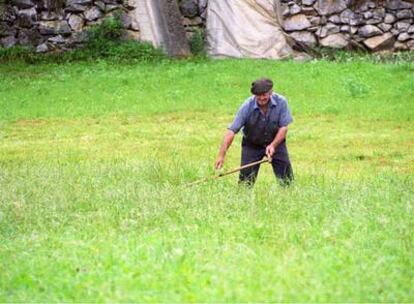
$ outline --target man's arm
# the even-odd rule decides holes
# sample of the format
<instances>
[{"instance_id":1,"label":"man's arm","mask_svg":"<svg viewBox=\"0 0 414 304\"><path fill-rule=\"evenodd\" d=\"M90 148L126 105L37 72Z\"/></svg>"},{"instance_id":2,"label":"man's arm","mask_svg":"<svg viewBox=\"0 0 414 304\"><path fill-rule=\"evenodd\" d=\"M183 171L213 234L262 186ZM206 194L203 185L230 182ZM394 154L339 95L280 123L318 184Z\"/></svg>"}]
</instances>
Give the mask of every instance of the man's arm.
<instances>
[{"instance_id":1,"label":"man's arm","mask_svg":"<svg viewBox=\"0 0 414 304\"><path fill-rule=\"evenodd\" d=\"M226 134L225 135L221 146L215 163L215 168L216 170L222 168L224 161L226 153L228 149L231 145L235 136L235 133L231 130L227 130Z\"/></svg>"},{"instance_id":2,"label":"man's arm","mask_svg":"<svg viewBox=\"0 0 414 304\"><path fill-rule=\"evenodd\" d=\"M288 128L289 127L285 126L280 128L279 129L274 139L266 148L266 154L269 160L270 161L276 150L277 146L285 140L287 134Z\"/></svg>"}]
</instances>

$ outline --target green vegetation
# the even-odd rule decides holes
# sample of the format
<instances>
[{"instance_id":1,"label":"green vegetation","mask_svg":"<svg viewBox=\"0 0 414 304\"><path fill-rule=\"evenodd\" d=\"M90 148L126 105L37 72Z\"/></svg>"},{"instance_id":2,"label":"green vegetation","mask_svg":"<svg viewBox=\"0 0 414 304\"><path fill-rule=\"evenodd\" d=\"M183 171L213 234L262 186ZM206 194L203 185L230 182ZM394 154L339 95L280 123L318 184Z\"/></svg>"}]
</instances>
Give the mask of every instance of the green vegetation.
<instances>
[{"instance_id":1,"label":"green vegetation","mask_svg":"<svg viewBox=\"0 0 414 304\"><path fill-rule=\"evenodd\" d=\"M205 36L204 31L200 30L196 30L190 38L189 41L191 53L195 56L200 57L205 57L206 55L205 42Z\"/></svg>"},{"instance_id":2,"label":"green vegetation","mask_svg":"<svg viewBox=\"0 0 414 304\"><path fill-rule=\"evenodd\" d=\"M387 64L355 58L344 62L312 61L306 63L247 60L198 61L161 61L157 63L124 64L108 61L29 65L19 62L3 63L0 70L0 302L139 302L268 302L272 301L351 302L414 302L414 200L414 64L403 60ZM223 133L241 102L247 97L251 81L261 75L273 78L278 92L287 97L295 120L290 128L288 141L296 179L290 188L279 188L268 165L262 166L258 181L253 190L238 187L236 174L189 189L185 184L210 175ZM239 166L240 135L226 158L225 170Z\"/></svg>"},{"instance_id":3,"label":"green vegetation","mask_svg":"<svg viewBox=\"0 0 414 304\"><path fill-rule=\"evenodd\" d=\"M109 60L113 63L122 63L151 62L163 60L165 57L162 50L154 48L150 43L133 41L125 38L125 33L122 28L119 16L105 18L101 24L92 27L84 34L86 35L84 45L80 48L65 52L55 52L43 54L36 53L32 48L18 46L6 49L0 47L0 63L14 62L19 61L31 64L46 63L67 63L84 61ZM57 1L54 5L58 5Z\"/></svg>"}]
</instances>

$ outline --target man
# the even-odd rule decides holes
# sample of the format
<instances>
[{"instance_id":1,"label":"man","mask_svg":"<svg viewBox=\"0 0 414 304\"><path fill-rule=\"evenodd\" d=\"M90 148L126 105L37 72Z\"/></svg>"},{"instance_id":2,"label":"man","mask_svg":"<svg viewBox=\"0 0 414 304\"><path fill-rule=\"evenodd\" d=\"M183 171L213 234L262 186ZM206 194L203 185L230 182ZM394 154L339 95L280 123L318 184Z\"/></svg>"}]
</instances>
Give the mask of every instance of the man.
<instances>
[{"instance_id":1,"label":"man","mask_svg":"<svg viewBox=\"0 0 414 304\"><path fill-rule=\"evenodd\" d=\"M293 121L286 100L283 96L273 93L273 83L271 79L262 78L253 82L251 88L252 96L247 99L240 108L233 122L228 129L225 135L216 160L215 169L220 169L223 165L226 153L232 143L236 133L243 128L243 133L241 159L241 165L245 165L260 160L266 155L272 165L275 176L279 179L282 185L288 185L293 179L293 174L286 144L286 137L288 129L288 125ZM259 171L260 165L259 165L240 170L239 183L245 183L250 186L254 184Z\"/></svg>"}]
</instances>

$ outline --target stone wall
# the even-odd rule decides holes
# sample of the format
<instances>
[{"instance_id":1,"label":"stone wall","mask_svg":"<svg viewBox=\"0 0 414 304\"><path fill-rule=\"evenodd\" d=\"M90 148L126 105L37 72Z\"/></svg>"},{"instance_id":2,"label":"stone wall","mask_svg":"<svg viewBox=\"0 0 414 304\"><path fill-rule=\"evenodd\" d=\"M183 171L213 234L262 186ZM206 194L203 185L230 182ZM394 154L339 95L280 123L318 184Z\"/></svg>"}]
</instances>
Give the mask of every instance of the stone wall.
<instances>
[{"instance_id":1,"label":"stone wall","mask_svg":"<svg viewBox=\"0 0 414 304\"><path fill-rule=\"evenodd\" d=\"M386 50L396 51L409 50L414 50L414 4L398 0L373 1L369 0L350 2L352 0L281 0L281 14L283 18L283 27L287 35L308 47L326 47L342 49L364 49L372 52ZM207 0L181 0L180 5L186 27L190 34L198 27L204 28L206 13Z\"/></svg>"},{"instance_id":2,"label":"stone wall","mask_svg":"<svg viewBox=\"0 0 414 304\"><path fill-rule=\"evenodd\" d=\"M414 49L414 26L413 22L414 12L414 4L398 0L374 1L367 0L352 3L347 0L282 0L282 14L284 18L284 29L292 38L311 47L318 46L349 49L353 48L366 49L371 51L392 50L396 51Z\"/></svg>"},{"instance_id":3,"label":"stone wall","mask_svg":"<svg viewBox=\"0 0 414 304\"><path fill-rule=\"evenodd\" d=\"M11 3L6 6L1 13L0 24L0 45L7 48L18 45L32 47L38 52L45 52L57 50L65 50L75 48L83 43L86 37L86 30L92 26L101 23L104 18L116 14L120 15L123 28L123 34L126 39L139 39L139 28L136 22L131 19L129 13L135 8L127 3L122 2L122 0L67 0L62 8L53 8L48 0L11 0Z\"/></svg>"},{"instance_id":4,"label":"stone wall","mask_svg":"<svg viewBox=\"0 0 414 304\"><path fill-rule=\"evenodd\" d=\"M320 46L336 48L353 49L366 49L372 51L389 50L393 51L408 50L414 50L414 4L397 0L386 0L382 1L360 0L356 3L350 3L354 0L281 0L281 7L283 18L283 27L288 35L297 41L309 47L316 47ZM100 23L106 16L110 16L116 13L120 14L125 38L139 40L140 34L138 23L136 19L134 0L66 0L61 9L55 9L50 6L50 0L8 0L12 2L5 7L0 17L0 46L9 47L17 45L33 47L37 52L44 52L56 50L66 50L82 45L85 38L85 30L91 26ZM183 16L182 21L187 33L187 37L191 37L195 32L205 29L207 0L179 0L180 10Z\"/></svg>"}]
</instances>

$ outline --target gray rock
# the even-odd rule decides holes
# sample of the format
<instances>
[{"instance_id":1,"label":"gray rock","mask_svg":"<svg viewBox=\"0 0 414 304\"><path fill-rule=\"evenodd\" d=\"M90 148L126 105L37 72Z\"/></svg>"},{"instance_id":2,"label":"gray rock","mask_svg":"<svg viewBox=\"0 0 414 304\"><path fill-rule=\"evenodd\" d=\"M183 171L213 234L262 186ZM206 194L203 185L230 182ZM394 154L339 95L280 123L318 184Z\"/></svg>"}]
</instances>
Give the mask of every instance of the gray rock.
<instances>
[{"instance_id":1,"label":"gray rock","mask_svg":"<svg viewBox=\"0 0 414 304\"><path fill-rule=\"evenodd\" d=\"M18 25L23 28L30 28L37 20L37 12L35 8L33 6L32 8L20 10L18 13Z\"/></svg>"},{"instance_id":2,"label":"gray rock","mask_svg":"<svg viewBox=\"0 0 414 304\"><path fill-rule=\"evenodd\" d=\"M329 15L341 12L347 8L349 1L347 0L318 0L317 4L315 5L316 10L322 15Z\"/></svg>"},{"instance_id":3,"label":"gray rock","mask_svg":"<svg viewBox=\"0 0 414 304\"><path fill-rule=\"evenodd\" d=\"M282 15L285 16L289 16L290 14L289 6L285 5L282 5L281 7Z\"/></svg>"},{"instance_id":4,"label":"gray rock","mask_svg":"<svg viewBox=\"0 0 414 304\"><path fill-rule=\"evenodd\" d=\"M199 11L199 9L198 4L196 0L183 0L180 4L180 10L183 16L185 17L192 18L198 15Z\"/></svg>"},{"instance_id":5,"label":"gray rock","mask_svg":"<svg viewBox=\"0 0 414 304\"><path fill-rule=\"evenodd\" d=\"M125 41L131 40L138 41L140 40L140 33L135 31L127 30L123 30L121 35L121 39Z\"/></svg>"},{"instance_id":6,"label":"gray rock","mask_svg":"<svg viewBox=\"0 0 414 304\"><path fill-rule=\"evenodd\" d=\"M365 0L365 1L360 2L357 7L356 6L355 12L360 13L367 12L365 11L369 10L368 3L370 1Z\"/></svg>"},{"instance_id":7,"label":"gray rock","mask_svg":"<svg viewBox=\"0 0 414 304\"><path fill-rule=\"evenodd\" d=\"M201 12L205 11L205 8L206 10L208 4L208 0L199 0L199 12Z\"/></svg>"},{"instance_id":8,"label":"gray rock","mask_svg":"<svg viewBox=\"0 0 414 304\"><path fill-rule=\"evenodd\" d=\"M382 18L374 18L370 19L365 22L367 25L371 25L378 24L382 22Z\"/></svg>"},{"instance_id":9,"label":"gray rock","mask_svg":"<svg viewBox=\"0 0 414 304\"><path fill-rule=\"evenodd\" d=\"M17 42L16 38L13 36L10 36L3 38L0 40L0 44L5 48L9 48L15 46Z\"/></svg>"},{"instance_id":10,"label":"gray rock","mask_svg":"<svg viewBox=\"0 0 414 304\"><path fill-rule=\"evenodd\" d=\"M127 29L131 27L131 22L132 24L131 18L127 13L123 12L120 17L121 24L124 29Z\"/></svg>"},{"instance_id":11,"label":"gray rock","mask_svg":"<svg viewBox=\"0 0 414 304\"><path fill-rule=\"evenodd\" d=\"M82 5L87 6L91 4L92 4L92 0L66 0L66 5Z\"/></svg>"},{"instance_id":12,"label":"gray rock","mask_svg":"<svg viewBox=\"0 0 414 304\"><path fill-rule=\"evenodd\" d=\"M37 29L23 29L19 31L18 37L18 41L19 45L26 46L32 46L37 45L43 42L45 40L44 39Z\"/></svg>"},{"instance_id":13,"label":"gray rock","mask_svg":"<svg viewBox=\"0 0 414 304\"><path fill-rule=\"evenodd\" d=\"M333 15L329 17L328 20L333 23L339 24L342 23L341 20L340 16L338 15Z\"/></svg>"},{"instance_id":14,"label":"gray rock","mask_svg":"<svg viewBox=\"0 0 414 304\"><path fill-rule=\"evenodd\" d=\"M324 46L325 47L336 48L340 49L341 48L345 48L348 46L349 42L342 34L333 34L324 38L319 41L320 45Z\"/></svg>"},{"instance_id":15,"label":"gray rock","mask_svg":"<svg viewBox=\"0 0 414 304\"><path fill-rule=\"evenodd\" d=\"M355 11L359 13L364 12L365 12L371 8L374 8L376 4L371 1L367 0L364 1L360 2L356 8Z\"/></svg>"},{"instance_id":16,"label":"gray rock","mask_svg":"<svg viewBox=\"0 0 414 304\"><path fill-rule=\"evenodd\" d=\"M6 22L0 22L0 38L7 37L7 36L11 36L15 37L17 32L16 28L13 27L8 25Z\"/></svg>"},{"instance_id":17,"label":"gray rock","mask_svg":"<svg viewBox=\"0 0 414 304\"><path fill-rule=\"evenodd\" d=\"M301 12L301 7L296 4L293 5L289 7L289 11L290 15L295 15Z\"/></svg>"},{"instance_id":18,"label":"gray rock","mask_svg":"<svg viewBox=\"0 0 414 304\"><path fill-rule=\"evenodd\" d=\"M294 32L290 33L290 35L294 40L302 43L310 47L314 47L315 46L317 42L315 37L313 34L306 31L297 31L299 32Z\"/></svg>"},{"instance_id":19,"label":"gray rock","mask_svg":"<svg viewBox=\"0 0 414 304\"><path fill-rule=\"evenodd\" d=\"M140 29L139 24L137 18L131 18L131 24L130 29L134 31L139 31Z\"/></svg>"},{"instance_id":20,"label":"gray rock","mask_svg":"<svg viewBox=\"0 0 414 304\"><path fill-rule=\"evenodd\" d=\"M379 28L384 32L385 32L389 31L392 27L392 25L390 24L384 23L382 23L378 25Z\"/></svg>"},{"instance_id":21,"label":"gray rock","mask_svg":"<svg viewBox=\"0 0 414 304\"><path fill-rule=\"evenodd\" d=\"M384 23L391 24L395 22L396 21L396 17L392 14L387 13L384 18Z\"/></svg>"},{"instance_id":22,"label":"gray rock","mask_svg":"<svg viewBox=\"0 0 414 304\"><path fill-rule=\"evenodd\" d=\"M407 44L403 42L397 41L396 41L394 45L394 49L397 51L404 51L409 50L409 48Z\"/></svg>"},{"instance_id":23,"label":"gray rock","mask_svg":"<svg viewBox=\"0 0 414 304\"><path fill-rule=\"evenodd\" d=\"M84 12L85 19L88 21L94 21L102 17L102 13L97 6L92 6Z\"/></svg>"},{"instance_id":24,"label":"gray rock","mask_svg":"<svg viewBox=\"0 0 414 304\"><path fill-rule=\"evenodd\" d=\"M52 37L48 39L48 41L53 43L56 44L62 44L66 42L66 41L61 35L57 35L57 36Z\"/></svg>"},{"instance_id":25,"label":"gray rock","mask_svg":"<svg viewBox=\"0 0 414 304\"><path fill-rule=\"evenodd\" d=\"M42 11L40 14L40 20L45 21L52 21L60 19L56 12L50 11Z\"/></svg>"},{"instance_id":26,"label":"gray rock","mask_svg":"<svg viewBox=\"0 0 414 304\"><path fill-rule=\"evenodd\" d=\"M73 14L69 17L68 22L68 23L71 29L76 32L79 32L83 30L84 22L83 18L75 14Z\"/></svg>"},{"instance_id":27,"label":"gray rock","mask_svg":"<svg viewBox=\"0 0 414 304\"><path fill-rule=\"evenodd\" d=\"M310 27L306 29L307 31L312 33L316 32L319 28L318 26L314 26Z\"/></svg>"},{"instance_id":28,"label":"gray rock","mask_svg":"<svg viewBox=\"0 0 414 304\"><path fill-rule=\"evenodd\" d=\"M382 19L385 17L386 12L384 8L379 8L372 10L373 14L373 18Z\"/></svg>"},{"instance_id":29,"label":"gray rock","mask_svg":"<svg viewBox=\"0 0 414 304\"><path fill-rule=\"evenodd\" d=\"M98 19L94 21L86 21L86 25L89 27L90 26L94 26L101 25L103 21L103 19Z\"/></svg>"},{"instance_id":30,"label":"gray rock","mask_svg":"<svg viewBox=\"0 0 414 304\"><path fill-rule=\"evenodd\" d=\"M72 4L70 5L65 7L64 10L65 12L70 13L81 13L85 11L86 9L86 7L82 5L78 4Z\"/></svg>"},{"instance_id":31,"label":"gray rock","mask_svg":"<svg viewBox=\"0 0 414 304\"><path fill-rule=\"evenodd\" d=\"M87 39L87 35L86 31L81 31L83 32L76 32L71 35L67 41L67 45L68 44L72 46L76 46L76 45L84 43Z\"/></svg>"},{"instance_id":32,"label":"gray rock","mask_svg":"<svg viewBox=\"0 0 414 304\"><path fill-rule=\"evenodd\" d=\"M395 41L395 39L391 33L386 33L382 35L369 38L363 41L363 43L366 47L372 51L378 51L382 50L391 49L392 48Z\"/></svg>"},{"instance_id":33,"label":"gray rock","mask_svg":"<svg viewBox=\"0 0 414 304\"><path fill-rule=\"evenodd\" d=\"M403 31L407 31L409 29L411 22L407 21L403 21L405 20L401 21L395 22L393 27L401 32Z\"/></svg>"},{"instance_id":34,"label":"gray rock","mask_svg":"<svg viewBox=\"0 0 414 304\"><path fill-rule=\"evenodd\" d=\"M202 19L200 17L196 17L191 19L183 17L183 22L182 24L186 27L191 27L198 26L202 24Z\"/></svg>"},{"instance_id":35,"label":"gray rock","mask_svg":"<svg viewBox=\"0 0 414 304\"><path fill-rule=\"evenodd\" d=\"M311 6L314 4L315 0L302 0L302 4L304 5Z\"/></svg>"},{"instance_id":36,"label":"gray rock","mask_svg":"<svg viewBox=\"0 0 414 304\"><path fill-rule=\"evenodd\" d=\"M207 9L203 9L205 10L200 11L200 17L204 20L206 20L207 16Z\"/></svg>"},{"instance_id":37,"label":"gray rock","mask_svg":"<svg viewBox=\"0 0 414 304\"><path fill-rule=\"evenodd\" d=\"M375 36L380 35L383 33L379 28L373 25L366 25L358 29L358 35L364 38L367 38Z\"/></svg>"},{"instance_id":38,"label":"gray rock","mask_svg":"<svg viewBox=\"0 0 414 304\"><path fill-rule=\"evenodd\" d=\"M49 51L49 47L48 47L47 43L43 43L39 45L36 48L36 52L39 53L45 53Z\"/></svg>"},{"instance_id":39,"label":"gray rock","mask_svg":"<svg viewBox=\"0 0 414 304\"><path fill-rule=\"evenodd\" d=\"M359 25L364 23L363 18L361 15L355 13L349 9L345 9L340 15L341 22L345 24L355 25Z\"/></svg>"},{"instance_id":40,"label":"gray rock","mask_svg":"<svg viewBox=\"0 0 414 304\"><path fill-rule=\"evenodd\" d=\"M94 4L103 12L107 11L106 10L106 6L104 2L102 1L95 1Z\"/></svg>"},{"instance_id":41,"label":"gray rock","mask_svg":"<svg viewBox=\"0 0 414 304\"><path fill-rule=\"evenodd\" d=\"M413 16L414 16L412 11L408 9L403 9L405 10L401 10L396 13L397 20L398 19L406 19L413 18Z\"/></svg>"},{"instance_id":42,"label":"gray rock","mask_svg":"<svg viewBox=\"0 0 414 304\"><path fill-rule=\"evenodd\" d=\"M408 33L413 34L414 32L414 25L413 25L409 27L407 31Z\"/></svg>"},{"instance_id":43,"label":"gray rock","mask_svg":"<svg viewBox=\"0 0 414 304\"><path fill-rule=\"evenodd\" d=\"M339 33L340 31L340 27L332 23L329 23L324 26L321 27L316 33L317 36L321 38L323 38L329 35Z\"/></svg>"},{"instance_id":44,"label":"gray rock","mask_svg":"<svg viewBox=\"0 0 414 304\"><path fill-rule=\"evenodd\" d=\"M354 14L350 20L349 24L353 26L356 26L364 24L364 21L362 16L355 14Z\"/></svg>"},{"instance_id":45,"label":"gray rock","mask_svg":"<svg viewBox=\"0 0 414 304\"><path fill-rule=\"evenodd\" d=\"M297 62L306 62L312 60L313 58L312 56L304 52L299 52L294 54L293 60Z\"/></svg>"},{"instance_id":46,"label":"gray rock","mask_svg":"<svg viewBox=\"0 0 414 304\"><path fill-rule=\"evenodd\" d=\"M305 29L311 26L311 24L305 15L301 14L299 14L288 18L284 21L284 25L283 26L286 31L297 31Z\"/></svg>"},{"instance_id":47,"label":"gray rock","mask_svg":"<svg viewBox=\"0 0 414 304\"><path fill-rule=\"evenodd\" d=\"M352 19L355 14L354 12L349 9L347 9L343 11L340 15L341 23L348 24L349 24L351 19Z\"/></svg>"},{"instance_id":48,"label":"gray rock","mask_svg":"<svg viewBox=\"0 0 414 304\"><path fill-rule=\"evenodd\" d=\"M404 1L398 0L387 0L384 5L387 9L396 10L412 8L413 6L413 4Z\"/></svg>"},{"instance_id":49,"label":"gray rock","mask_svg":"<svg viewBox=\"0 0 414 304\"><path fill-rule=\"evenodd\" d=\"M348 25L344 25L340 27L340 32L349 33L350 33L351 27Z\"/></svg>"},{"instance_id":50,"label":"gray rock","mask_svg":"<svg viewBox=\"0 0 414 304\"><path fill-rule=\"evenodd\" d=\"M351 26L350 29L350 33L353 35L357 33L358 29L358 27L356 26Z\"/></svg>"},{"instance_id":51,"label":"gray rock","mask_svg":"<svg viewBox=\"0 0 414 304\"><path fill-rule=\"evenodd\" d=\"M414 48L414 38L413 40L409 40L407 43L408 49L413 50Z\"/></svg>"},{"instance_id":52,"label":"gray rock","mask_svg":"<svg viewBox=\"0 0 414 304\"><path fill-rule=\"evenodd\" d=\"M117 4L106 4L105 8L105 12L108 12L106 13L119 9L121 6Z\"/></svg>"},{"instance_id":53,"label":"gray rock","mask_svg":"<svg viewBox=\"0 0 414 304\"><path fill-rule=\"evenodd\" d=\"M372 17L373 17L373 12L371 11L367 11L362 14L362 15L364 19L368 19Z\"/></svg>"},{"instance_id":54,"label":"gray rock","mask_svg":"<svg viewBox=\"0 0 414 304\"><path fill-rule=\"evenodd\" d=\"M310 22L313 26L317 26L321 24L321 17L317 16L313 16L315 17L310 18Z\"/></svg>"},{"instance_id":55,"label":"gray rock","mask_svg":"<svg viewBox=\"0 0 414 304\"><path fill-rule=\"evenodd\" d=\"M66 21L42 21L38 23L39 27L38 27L41 34L44 35L56 35L60 34L62 35L66 35L71 33L71 29Z\"/></svg>"},{"instance_id":56,"label":"gray rock","mask_svg":"<svg viewBox=\"0 0 414 304\"><path fill-rule=\"evenodd\" d=\"M390 31L394 36L398 36L402 31L398 30L394 28L393 27Z\"/></svg>"},{"instance_id":57,"label":"gray rock","mask_svg":"<svg viewBox=\"0 0 414 304\"><path fill-rule=\"evenodd\" d=\"M304 7L301 9L301 13L302 13L308 16L313 16L317 15L317 12L311 7Z\"/></svg>"},{"instance_id":58,"label":"gray rock","mask_svg":"<svg viewBox=\"0 0 414 304\"><path fill-rule=\"evenodd\" d=\"M136 0L126 0L127 4L126 2L126 7L128 10L132 10L136 8L137 5ZM103 1L104 5L107 5L104 3ZM96 3L95 4L99 7Z\"/></svg>"},{"instance_id":59,"label":"gray rock","mask_svg":"<svg viewBox=\"0 0 414 304\"><path fill-rule=\"evenodd\" d=\"M13 0L10 2L18 8L21 9L27 9L35 6L35 3L33 1L29 0Z\"/></svg>"},{"instance_id":60,"label":"gray rock","mask_svg":"<svg viewBox=\"0 0 414 304\"><path fill-rule=\"evenodd\" d=\"M397 40L403 42L408 40L411 39L410 33L409 35L407 32L402 32L404 33L399 34L397 39L399 39Z\"/></svg>"},{"instance_id":61,"label":"gray rock","mask_svg":"<svg viewBox=\"0 0 414 304\"><path fill-rule=\"evenodd\" d=\"M376 2L372 1L369 1L368 3L368 7L369 9L373 9L377 7Z\"/></svg>"}]
</instances>

